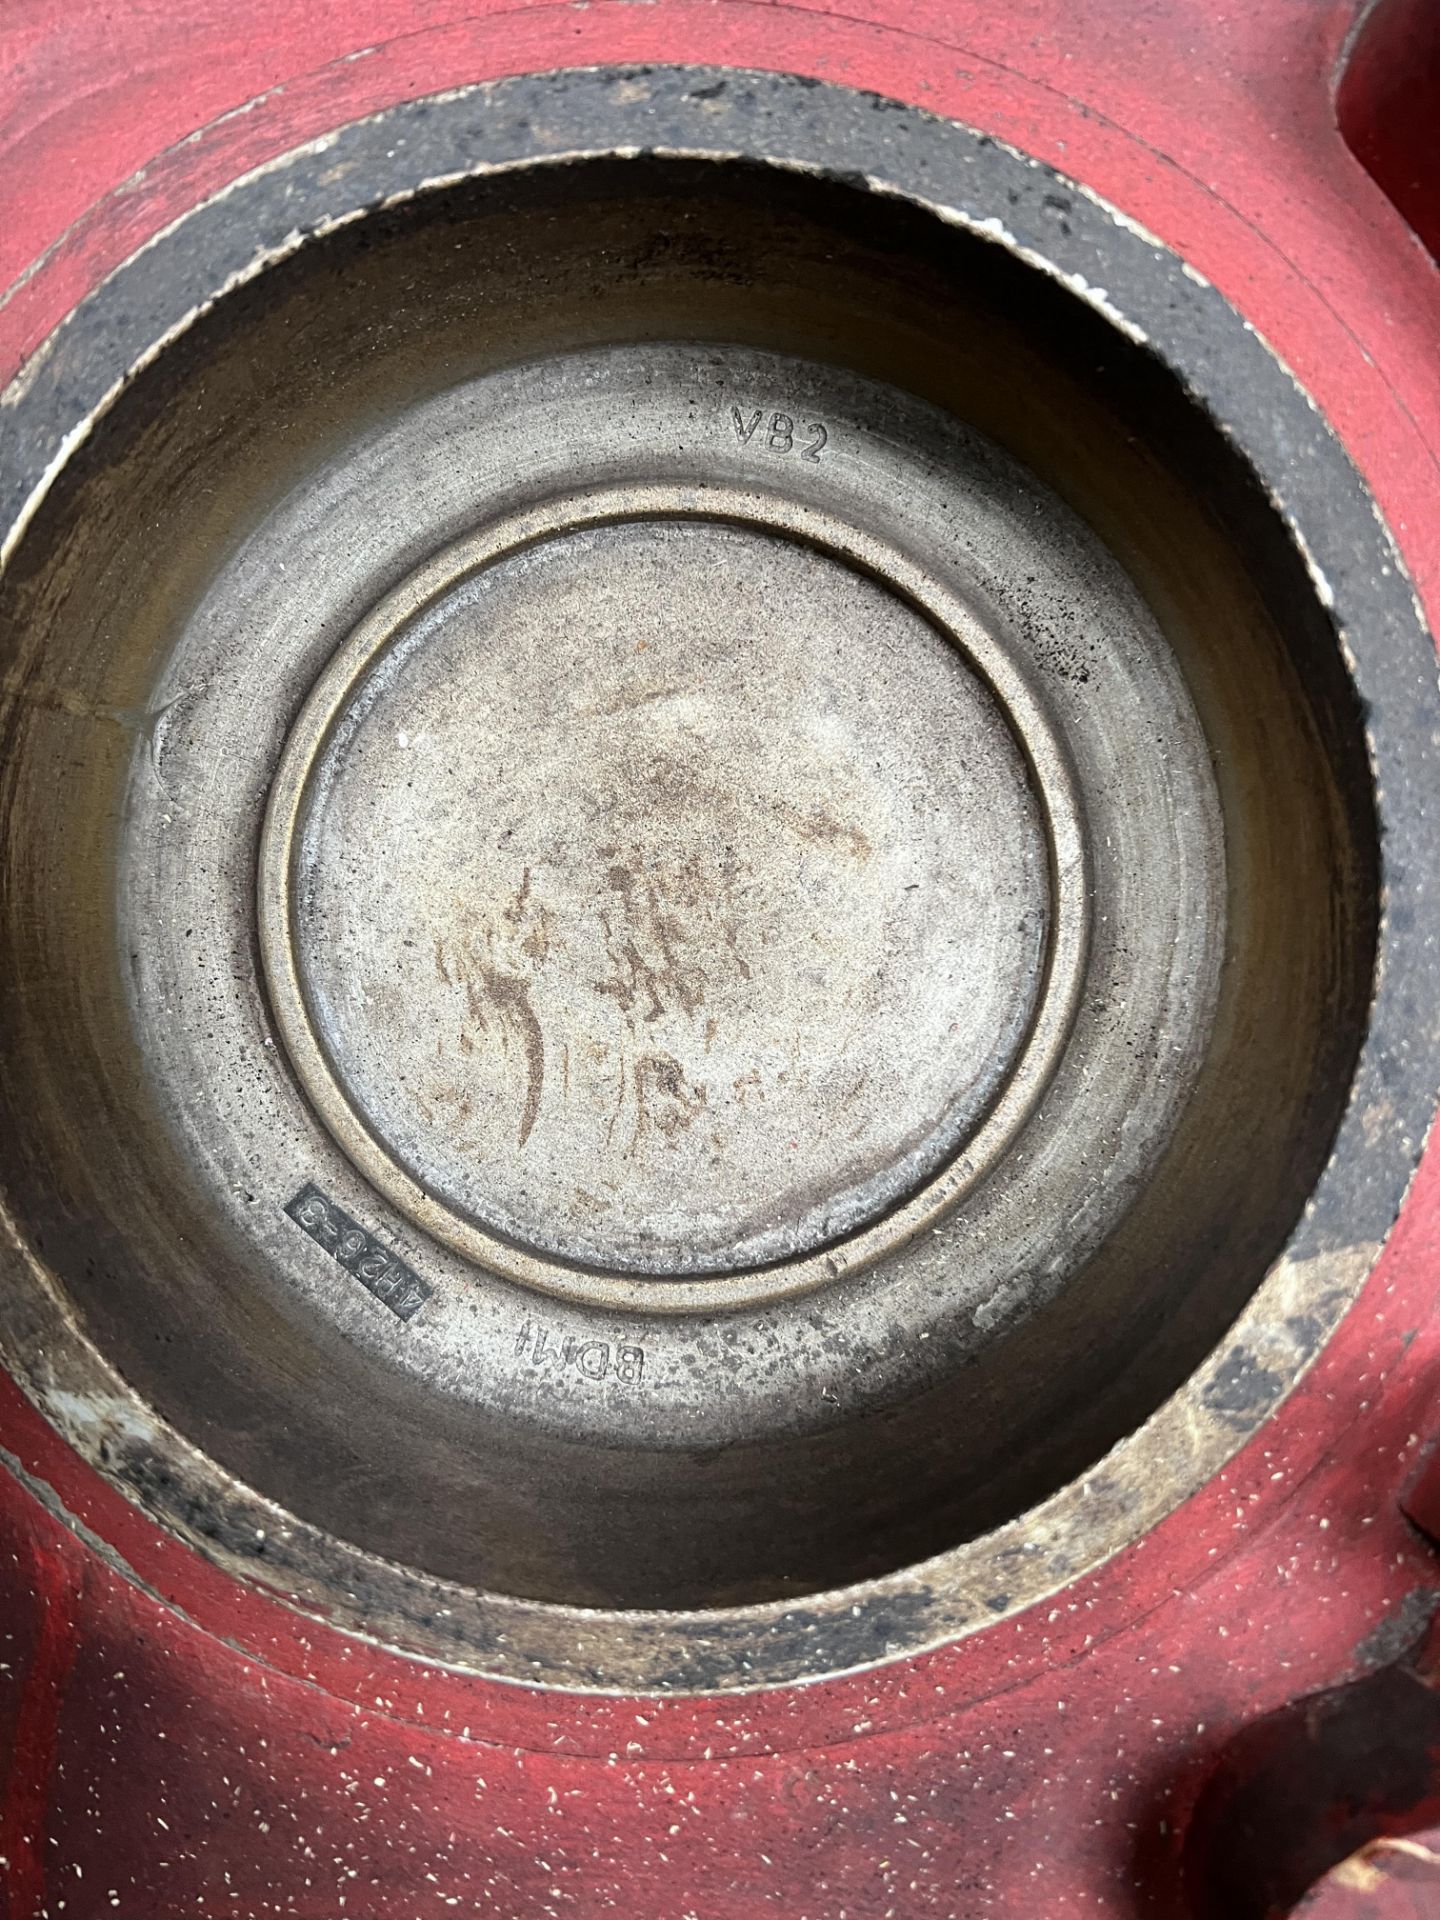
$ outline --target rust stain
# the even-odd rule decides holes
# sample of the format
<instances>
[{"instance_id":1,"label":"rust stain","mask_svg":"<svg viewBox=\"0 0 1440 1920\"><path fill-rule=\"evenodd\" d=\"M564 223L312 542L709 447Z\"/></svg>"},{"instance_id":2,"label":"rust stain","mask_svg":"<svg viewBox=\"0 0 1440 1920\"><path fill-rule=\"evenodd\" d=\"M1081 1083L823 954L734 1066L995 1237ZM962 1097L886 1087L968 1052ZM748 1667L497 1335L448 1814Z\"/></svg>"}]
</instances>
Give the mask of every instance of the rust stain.
<instances>
[{"instance_id":1,"label":"rust stain","mask_svg":"<svg viewBox=\"0 0 1440 1920\"><path fill-rule=\"evenodd\" d=\"M668 1140L689 1129L696 1118L708 1105L708 1088L688 1083L679 1062L668 1054L653 1053L639 1056L634 1066L635 1124L632 1136L632 1151L645 1133L652 1128Z\"/></svg>"},{"instance_id":2,"label":"rust stain","mask_svg":"<svg viewBox=\"0 0 1440 1920\"><path fill-rule=\"evenodd\" d=\"M481 959L475 939L467 935L461 944L465 965L457 965L440 940L435 941L437 971L446 984L462 986L473 1032L462 1028L458 1035L459 1050L467 1056L475 1053L475 1033L488 1034L493 1017L500 1021L500 1041L507 1054L513 1035L524 1058L525 1083L518 1137L518 1145L525 1146L538 1117L544 1087L545 1051L542 1028L532 1005L526 979ZM530 872L527 867L522 885L505 914L513 926L523 914L529 897ZM460 1119L468 1119L473 1111L472 1097L454 1092L446 1097L460 1102ZM493 951L493 929L484 928L485 952Z\"/></svg>"},{"instance_id":3,"label":"rust stain","mask_svg":"<svg viewBox=\"0 0 1440 1920\"><path fill-rule=\"evenodd\" d=\"M608 915L600 914L614 971L610 978L596 982L595 991L613 997L628 1016L640 1005L644 1020L658 1020L672 1001L692 1018L703 1003L707 981L703 967L685 964L676 950L684 938L683 921L665 909L659 887L651 880L642 885L625 865L612 865L607 872L608 887L619 896L625 920L625 938L617 939Z\"/></svg>"},{"instance_id":4,"label":"rust stain","mask_svg":"<svg viewBox=\"0 0 1440 1920\"><path fill-rule=\"evenodd\" d=\"M527 985L519 976L501 973L498 969L487 967L482 970L484 982L492 1003L515 1031L524 1051L526 1063L526 1088L518 1137L519 1147L525 1146L537 1119L544 1085L545 1061L543 1033L538 1019L531 1004Z\"/></svg>"},{"instance_id":5,"label":"rust stain","mask_svg":"<svg viewBox=\"0 0 1440 1920\"><path fill-rule=\"evenodd\" d=\"M521 943L521 951L539 966L546 960L550 950L549 915L544 908L537 908L533 925Z\"/></svg>"},{"instance_id":6,"label":"rust stain","mask_svg":"<svg viewBox=\"0 0 1440 1920\"><path fill-rule=\"evenodd\" d=\"M737 931L733 923L727 923L723 931L735 965L742 978L748 981L752 976L752 969L739 953Z\"/></svg>"},{"instance_id":7,"label":"rust stain","mask_svg":"<svg viewBox=\"0 0 1440 1920\"><path fill-rule=\"evenodd\" d=\"M740 1107L747 1105L752 1094L762 1100L765 1098L761 1081L761 1076L757 1068L752 1067L732 1081L732 1090Z\"/></svg>"},{"instance_id":8,"label":"rust stain","mask_svg":"<svg viewBox=\"0 0 1440 1920\"><path fill-rule=\"evenodd\" d=\"M524 868L521 886L510 903L504 910L504 917L513 926L517 926L524 917L531 893L532 877L531 869L528 865Z\"/></svg>"},{"instance_id":9,"label":"rust stain","mask_svg":"<svg viewBox=\"0 0 1440 1920\"><path fill-rule=\"evenodd\" d=\"M515 950L537 965L547 960L551 947L551 913L533 898L534 884L532 867L524 867L520 886L500 910L503 927L499 929L502 944ZM496 944L496 928L487 925L483 930L487 951L494 953ZM474 914L457 900L457 909L464 918L473 922Z\"/></svg>"},{"instance_id":10,"label":"rust stain","mask_svg":"<svg viewBox=\"0 0 1440 1920\"><path fill-rule=\"evenodd\" d=\"M846 851L862 864L871 860L873 849L870 840L859 828L848 826L820 808L806 813L776 797L771 803L772 810L778 819L802 839L814 844L827 845Z\"/></svg>"},{"instance_id":11,"label":"rust stain","mask_svg":"<svg viewBox=\"0 0 1440 1920\"><path fill-rule=\"evenodd\" d=\"M463 981L468 1011L474 1024L482 1033L488 1031L488 1021L483 997L474 979L467 974Z\"/></svg>"},{"instance_id":12,"label":"rust stain","mask_svg":"<svg viewBox=\"0 0 1440 1920\"><path fill-rule=\"evenodd\" d=\"M662 685L622 695L603 705L584 710L584 717L610 717L683 694L687 689L680 685Z\"/></svg>"}]
</instances>

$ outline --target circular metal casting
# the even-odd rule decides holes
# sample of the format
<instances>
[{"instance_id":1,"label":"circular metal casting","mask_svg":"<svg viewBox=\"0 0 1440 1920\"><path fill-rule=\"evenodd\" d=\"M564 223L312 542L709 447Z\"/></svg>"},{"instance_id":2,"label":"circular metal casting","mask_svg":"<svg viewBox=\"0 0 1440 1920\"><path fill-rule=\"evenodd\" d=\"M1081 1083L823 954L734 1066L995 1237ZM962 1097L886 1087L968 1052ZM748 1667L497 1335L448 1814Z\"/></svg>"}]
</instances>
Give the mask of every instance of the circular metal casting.
<instances>
[{"instance_id":1,"label":"circular metal casting","mask_svg":"<svg viewBox=\"0 0 1440 1920\"><path fill-rule=\"evenodd\" d=\"M1200 1067L1225 936L1220 819L1202 734L1163 636L1100 543L1014 463L931 406L844 369L750 349L644 343L547 356L455 385L400 415L295 487L217 573L167 659L159 762L131 784L119 860L132 1017L191 1165L217 1155L247 1173L216 1198L270 1266L394 1371L559 1438L648 1450L783 1443L884 1405L992 1338L998 1322L1074 1270L1165 1141ZM303 1226L334 1227L371 1264L391 1252L428 1287L442 1248L460 1258L396 1338L392 1315L342 1286L283 1209L305 1196ZM257 939L257 880L265 997L216 1002L214 979ZM1032 641L1040 622L1107 666L1046 672ZM936 1275L940 1228L974 1240L961 1284ZM800 433L778 433L751 400L782 394Z\"/></svg>"},{"instance_id":2,"label":"circular metal casting","mask_svg":"<svg viewBox=\"0 0 1440 1920\"><path fill-rule=\"evenodd\" d=\"M273 1008L302 1081L339 1142L375 1184L426 1229L483 1266L579 1301L677 1311L749 1304L810 1288L895 1246L986 1174L1032 1109L1068 1033L1085 949L1084 849L1062 749L1018 667L940 583L871 537L772 495L635 486L550 502L462 541L388 595L329 664L293 728L272 788L260 859L260 934ZM736 1277L685 1286L619 1279L713 1268Z\"/></svg>"},{"instance_id":3,"label":"circular metal casting","mask_svg":"<svg viewBox=\"0 0 1440 1920\"><path fill-rule=\"evenodd\" d=\"M1434 662L1389 537L1326 425L1237 314L1161 246L1052 173L963 129L822 85L684 71L536 76L395 109L284 159L199 208L89 298L5 399L3 821L0 1179L9 1256L0 1320L5 1360L61 1429L151 1512L228 1568L356 1631L508 1679L600 1689L722 1689L783 1683L914 1651L1028 1605L1138 1536L1224 1461L1299 1378L1372 1265L1402 1196L1434 1095L1434 1034L1416 1010L1430 926L1422 796L1433 788Z\"/></svg>"}]
</instances>

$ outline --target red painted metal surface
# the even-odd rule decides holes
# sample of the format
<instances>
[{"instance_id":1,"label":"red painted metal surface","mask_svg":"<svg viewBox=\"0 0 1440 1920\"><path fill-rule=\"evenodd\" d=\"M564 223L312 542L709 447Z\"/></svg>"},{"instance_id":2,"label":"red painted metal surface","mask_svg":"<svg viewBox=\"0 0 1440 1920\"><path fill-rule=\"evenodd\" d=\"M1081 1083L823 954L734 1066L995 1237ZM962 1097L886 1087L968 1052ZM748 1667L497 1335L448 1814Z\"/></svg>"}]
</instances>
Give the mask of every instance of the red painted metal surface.
<instances>
[{"instance_id":1,"label":"red painted metal surface","mask_svg":"<svg viewBox=\"0 0 1440 1920\"><path fill-rule=\"evenodd\" d=\"M1395 203L1432 255L1440 260L1440 146L1434 131L1440 108L1440 14L1429 0L1377 0L1365 10L1348 49L1337 93L1338 122L1351 149Z\"/></svg>"},{"instance_id":2,"label":"red painted metal surface","mask_svg":"<svg viewBox=\"0 0 1440 1920\"><path fill-rule=\"evenodd\" d=\"M1434 1432L1440 1369L1440 1153L1433 1146L1379 1272L1304 1386L1224 1474L1139 1546L1043 1607L925 1658L837 1682L721 1701L580 1699L485 1683L386 1655L234 1585L146 1522L60 1444L13 1388L0 1388L0 1625L1 1912L6 1920L231 1914L589 1916L624 1910L635 1920L879 1920L879 1916L1183 1915L1186 1823L1219 1753L1255 1717L1392 1659L1440 1586L1440 1556L1402 1515L1398 1498ZM285 10L254 0L140 0L81 10L58 0L12 0L0 24L1 374L8 376L88 286L201 194L316 132L396 100L504 73L597 62L698 61L790 69L903 97L1001 136L1085 181L1214 279L1285 358L1335 422L1388 515L1432 617L1440 622L1440 275L1337 131L1333 80L1356 10L1353 0L1009 0L846 0L843 7L748 0L486 4L476 0L346 0Z\"/></svg>"}]
</instances>

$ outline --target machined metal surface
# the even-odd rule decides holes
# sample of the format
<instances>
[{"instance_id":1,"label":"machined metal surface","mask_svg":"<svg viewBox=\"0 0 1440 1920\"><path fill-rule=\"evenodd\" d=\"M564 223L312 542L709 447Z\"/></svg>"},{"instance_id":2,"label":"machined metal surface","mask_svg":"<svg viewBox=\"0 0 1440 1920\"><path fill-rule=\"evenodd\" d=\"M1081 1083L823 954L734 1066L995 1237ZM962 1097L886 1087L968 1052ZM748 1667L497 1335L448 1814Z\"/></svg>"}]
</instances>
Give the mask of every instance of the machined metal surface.
<instances>
[{"instance_id":1,"label":"machined metal surface","mask_svg":"<svg viewBox=\"0 0 1440 1920\"><path fill-rule=\"evenodd\" d=\"M6 1093L30 1117L6 1176L14 1235L29 1251L10 1342L50 1408L84 1401L142 1499L232 1516L210 1529L211 1550L241 1554L247 1481L276 1579L331 1596L363 1586L356 1625L518 1677L576 1684L740 1685L854 1664L993 1618L1113 1549L1164 1509L1288 1388L1373 1258L1392 1204L1342 1168L1337 1198L1312 1202L1358 1073L1389 1074L1394 1044L1372 1012L1379 860L1367 750L1385 760L1391 702L1372 684L1369 736L1336 638L1336 597L1370 590L1323 570L1346 542L1382 541L1362 501L1331 533L1265 477L1257 423L1306 404L1253 338L1150 243L1067 201L1065 239L1107 257L1101 282L1058 266L1048 276L955 187L938 221L888 139L814 104L815 156L880 137L888 194L796 169L796 101L776 82L751 158L781 153L777 172L732 167L746 110L727 121L686 81L655 81L686 137L637 160L621 135L629 103L604 77L570 82L569 165L524 167L527 138L486 109L494 162L473 180L324 235L200 321L139 378L13 544L14 680ZM1151 351L1146 327L1207 328L1252 357L1249 470ZM68 1385L47 1328L61 1292L87 1331ZM1402 1100L1365 1137L1402 1189ZM1049 190L992 148L981 163L1020 200ZM97 1349L139 1394L75 1390ZM962 133L924 123L937 160L976 165ZM1400 600L1352 617L1402 625Z\"/></svg>"},{"instance_id":2,"label":"machined metal surface","mask_svg":"<svg viewBox=\"0 0 1440 1920\"><path fill-rule=\"evenodd\" d=\"M637 1307L734 1305L835 1277L855 1256L805 1257L888 1216L876 1255L982 1174L1025 1118L1067 1031L1086 946L1082 843L1063 755L1033 694L959 601L939 630L923 618L928 578L875 540L797 503L752 491L639 484L582 494L500 521L403 585L338 655L305 706L272 786L259 900L272 1001L314 1101L373 1180L464 1253L558 1294ZM725 391L797 375L763 362L699 383L681 350L645 357L634 383L710 398L710 447L744 419ZM786 1261L744 1288L623 1286L617 1275L729 1271ZM610 464L580 424L567 446L574 464ZM1019 717L964 660L965 637L1010 695ZM510 1255L501 1237L569 1259L570 1271ZM588 357L560 374L591 391L609 384ZM1033 755L1047 767L1050 793L1031 791Z\"/></svg>"},{"instance_id":3,"label":"machined metal surface","mask_svg":"<svg viewBox=\"0 0 1440 1920\"><path fill-rule=\"evenodd\" d=\"M693 1445L812 1430L946 1371L1072 1272L1162 1150L1203 1057L1225 933L1222 831L1203 738L1162 634L1098 542L999 451L893 390L783 357L663 345L570 355L449 390L293 492L206 593L164 670L162 735L129 789L121 896L137 1023L193 1160L225 1146L236 1229L384 1359L472 1400L617 1443ZM404 1328L334 1276L279 1205L310 1183L420 1272L437 1258L374 1209L374 1189L464 1262ZM269 998L214 1004L216 970L256 936ZM965 1231L965 1201L978 1212L964 1273L934 1240ZM1059 671L1036 658L1036 631L1067 636ZM852 1272L869 1278L816 1304L804 1297ZM569 1303L565 1315L497 1278Z\"/></svg>"}]
</instances>

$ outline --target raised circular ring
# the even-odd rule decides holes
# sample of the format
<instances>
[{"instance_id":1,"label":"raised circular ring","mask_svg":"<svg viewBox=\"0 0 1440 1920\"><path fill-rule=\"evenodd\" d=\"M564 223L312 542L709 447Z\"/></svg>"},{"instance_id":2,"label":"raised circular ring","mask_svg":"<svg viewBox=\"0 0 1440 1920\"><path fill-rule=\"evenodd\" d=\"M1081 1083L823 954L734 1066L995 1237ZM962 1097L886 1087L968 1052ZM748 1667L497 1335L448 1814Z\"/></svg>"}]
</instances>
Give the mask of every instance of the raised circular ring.
<instances>
[{"instance_id":1,"label":"raised circular ring","mask_svg":"<svg viewBox=\"0 0 1440 1920\"><path fill-rule=\"evenodd\" d=\"M1012 653L957 594L892 544L793 499L730 488L630 484L589 489L502 518L451 544L384 597L329 660L292 725L272 786L261 837L258 890L260 944L272 1006L296 1072L325 1124L367 1178L421 1227L479 1265L558 1297L592 1305L673 1313L747 1307L802 1293L875 1262L932 1222L987 1174L1025 1123L1064 1049L1084 977L1087 940L1087 888L1084 828L1066 751L1036 690ZM946 638L999 703L1038 796L1049 868L1045 935L1032 1011L982 1110L960 1139L931 1144L930 1159L951 1151L889 1206L874 1206L853 1231L798 1249L792 1256L696 1276L624 1272L547 1256L462 1209L396 1153L355 1090L317 1014L297 934L297 865L322 762L366 683L423 616L456 587L509 558L576 531L659 521L721 523L783 535L880 583Z\"/></svg>"}]
</instances>

